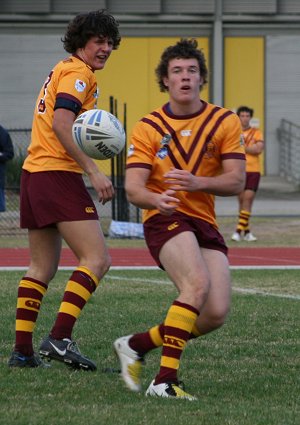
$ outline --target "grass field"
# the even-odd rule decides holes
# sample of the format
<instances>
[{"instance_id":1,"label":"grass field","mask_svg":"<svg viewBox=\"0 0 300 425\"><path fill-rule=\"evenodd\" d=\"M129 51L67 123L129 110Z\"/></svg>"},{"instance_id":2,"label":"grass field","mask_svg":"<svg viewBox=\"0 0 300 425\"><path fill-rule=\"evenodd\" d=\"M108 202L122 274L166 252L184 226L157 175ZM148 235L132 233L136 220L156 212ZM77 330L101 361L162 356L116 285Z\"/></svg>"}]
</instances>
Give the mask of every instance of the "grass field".
<instances>
[{"instance_id":1,"label":"grass field","mask_svg":"<svg viewBox=\"0 0 300 425\"><path fill-rule=\"evenodd\" d=\"M259 238L254 244L249 244L253 246L299 246L299 237L300 217L253 217L251 221L253 233ZM231 237L236 225L236 217L224 216L218 218L220 230L228 246L249 246L248 242L243 242L237 243L231 241ZM28 243L25 230L23 236L16 236L9 228L5 233L1 233L1 219L0 222L0 235L3 235L0 239L0 248L7 247L27 247ZM107 238L107 242L110 247L146 247L144 239L113 239ZM107 235L110 220L104 219L100 221L104 232ZM6 222L2 220L2 224L6 226Z\"/></svg>"},{"instance_id":2,"label":"grass field","mask_svg":"<svg viewBox=\"0 0 300 425\"><path fill-rule=\"evenodd\" d=\"M63 424L82 425L103 424L144 425L298 425L300 416L299 399L299 369L300 365L299 326L300 318L299 307L300 297L299 270L236 270L232 272L234 290L231 314L225 326L219 331L190 342L184 354L179 377L184 380L188 391L198 396L199 401L194 402L146 398L143 393L139 394L132 393L125 389L117 373L106 372L112 368L118 367L112 348L112 342L119 336L136 331L142 331L163 319L166 311L176 294L165 274L159 270L143 271L112 271L107 275L83 312L74 331L74 336L84 353L96 361L98 369L95 373L71 371L62 364L52 362L52 368L19 370L7 368L7 363L13 344L16 295L17 284L22 272L0 272L1 279L0 342L0 424L11 425ZM60 271L51 285L43 303L35 334L35 347L51 328L69 272ZM158 371L160 351L156 350L148 355L143 374L143 391Z\"/></svg>"}]
</instances>

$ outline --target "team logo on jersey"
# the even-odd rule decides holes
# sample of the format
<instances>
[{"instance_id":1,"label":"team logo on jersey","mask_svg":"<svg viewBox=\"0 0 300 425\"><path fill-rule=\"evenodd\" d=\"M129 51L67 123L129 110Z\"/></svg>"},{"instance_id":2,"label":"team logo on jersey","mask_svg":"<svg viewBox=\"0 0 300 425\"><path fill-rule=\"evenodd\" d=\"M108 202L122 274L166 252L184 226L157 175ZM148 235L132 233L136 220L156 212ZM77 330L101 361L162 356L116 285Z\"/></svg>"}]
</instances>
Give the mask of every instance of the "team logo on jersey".
<instances>
[{"instance_id":1,"label":"team logo on jersey","mask_svg":"<svg viewBox=\"0 0 300 425\"><path fill-rule=\"evenodd\" d=\"M160 143L163 145L168 145L170 142L172 138L170 134L164 134L164 135Z\"/></svg>"},{"instance_id":2,"label":"team logo on jersey","mask_svg":"<svg viewBox=\"0 0 300 425\"><path fill-rule=\"evenodd\" d=\"M205 156L207 159L215 157L216 151L217 150L215 145L211 140L206 146Z\"/></svg>"},{"instance_id":3,"label":"team logo on jersey","mask_svg":"<svg viewBox=\"0 0 300 425\"><path fill-rule=\"evenodd\" d=\"M241 134L240 137L240 145L243 146L245 145L245 139L243 134Z\"/></svg>"},{"instance_id":4,"label":"team logo on jersey","mask_svg":"<svg viewBox=\"0 0 300 425\"><path fill-rule=\"evenodd\" d=\"M135 145L131 144L128 149L128 154L127 152L128 157L132 156L134 152L134 146Z\"/></svg>"},{"instance_id":5,"label":"team logo on jersey","mask_svg":"<svg viewBox=\"0 0 300 425\"><path fill-rule=\"evenodd\" d=\"M183 130L180 132L181 136L186 137L191 136L192 132L192 130Z\"/></svg>"},{"instance_id":6,"label":"team logo on jersey","mask_svg":"<svg viewBox=\"0 0 300 425\"><path fill-rule=\"evenodd\" d=\"M78 92L82 92L84 91L86 87L86 83L84 81L77 79L75 83L75 88Z\"/></svg>"},{"instance_id":7,"label":"team logo on jersey","mask_svg":"<svg viewBox=\"0 0 300 425\"><path fill-rule=\"evenodd\" d=\"M164 145L163 147L159 149L159 150L156 154L157 157L161 159L163 159L168 156L168 149L167 145Z\"/></svg>"}]
</instances>

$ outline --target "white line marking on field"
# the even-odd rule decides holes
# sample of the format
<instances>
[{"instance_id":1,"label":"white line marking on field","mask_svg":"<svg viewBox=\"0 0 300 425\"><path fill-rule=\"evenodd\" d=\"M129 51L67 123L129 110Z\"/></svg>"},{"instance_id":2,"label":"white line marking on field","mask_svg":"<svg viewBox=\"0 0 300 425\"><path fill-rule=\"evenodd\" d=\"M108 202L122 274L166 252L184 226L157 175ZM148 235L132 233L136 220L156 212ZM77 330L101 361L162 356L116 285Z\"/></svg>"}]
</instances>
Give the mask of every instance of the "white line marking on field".
<instances>
[{"instance_id":1,"label":"white line marking on field","mask_svg":"<svg viewBox=\"0 0 300 425\"><path fill-rule=\"evenodd\" d=\"M266 292L260 289L256 288L250 288L252 289L245 288L233 287L233 291L234 291L246 294L267 296L290 299L295 300L300 300L300 295L294 295ZM259 269L264 270L281 270L300 269L300 266L231 266L230 268L234 270L255 270ZM104 279L113 279L127 281L133 281L145 283L170 284L172 282L165 280L153 280L136 278L132 278L109 275L106 275ZM155 266L138 266L132 267L128 266L113 266L109 269L112 270L161 270ZM0 271L18 271L27 270L28 267L16 267L10 266L8 267L0 267ZM69 267L59 267L59 270L74 270L74 266Z\"/></svg>"},{"instance_id":2,"label":"white line marking on field","mask_svg":"<svg viewBox=\"0 0 300 425\"><path fill-rule=\"evenodd\" d=\"M300 300L300 295L284 294L268 292L262 290L257 288L242 288L233 286L232 289L233 291L245 294L255 295L259 295L263 296L283 298L295 300ZM126 281L146 283L166 284L169 285L173 283L169 280L149 279L138 278L122 277L114 275L105 275L105 279L110 279Z\"/></svg>"}]
</instances>

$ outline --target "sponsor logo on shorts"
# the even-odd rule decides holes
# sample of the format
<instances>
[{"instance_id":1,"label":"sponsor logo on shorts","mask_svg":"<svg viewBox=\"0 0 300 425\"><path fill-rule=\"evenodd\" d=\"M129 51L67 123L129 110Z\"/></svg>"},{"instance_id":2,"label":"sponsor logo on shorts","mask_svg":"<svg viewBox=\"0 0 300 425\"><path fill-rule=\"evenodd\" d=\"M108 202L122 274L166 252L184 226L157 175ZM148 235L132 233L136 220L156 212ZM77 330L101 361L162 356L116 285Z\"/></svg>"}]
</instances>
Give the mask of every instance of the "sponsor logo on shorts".
<instances>
[{"instance_id":1,"label":"sponsor logo on shorts","mask_svg":"<svg viewBox=\"0 0 300 425\"><path fill-rule=\"evenodd\" d=\"M169 225L167 229L170 231L173 230L179 226L179 224L176 220L175 222Z\"/></svg>"},{"instance_id":2,"label":"sponsor logo on shorts","mask_svg":"<svg viewBox=\"0 0 300 425\"><path fill-rule=\"evenodd\" d=\"M86 207L85 210L86 213L94 213L95 211L94 207Z\"/></svg>"}]
</instances>

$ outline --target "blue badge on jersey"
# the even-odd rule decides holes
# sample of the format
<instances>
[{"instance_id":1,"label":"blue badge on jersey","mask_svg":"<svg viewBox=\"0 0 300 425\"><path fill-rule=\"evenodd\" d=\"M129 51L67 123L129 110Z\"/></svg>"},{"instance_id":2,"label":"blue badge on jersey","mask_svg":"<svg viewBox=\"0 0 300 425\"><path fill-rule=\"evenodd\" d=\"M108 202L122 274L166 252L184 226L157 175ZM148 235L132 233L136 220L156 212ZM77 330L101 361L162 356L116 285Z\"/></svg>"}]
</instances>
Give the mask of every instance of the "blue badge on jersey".
<instances>
[{"instance_id":1,"label":"blue badge on jersey","mask_svg":"<svg viewBox=\"0 0 300 425\"><path fill-rule=\"evenodd\" d=\"M168 150L167 146L163 146L156 154L157 157L161 159L164 159L167 155L168 157Z\"/></svg>"}]
</instances>

